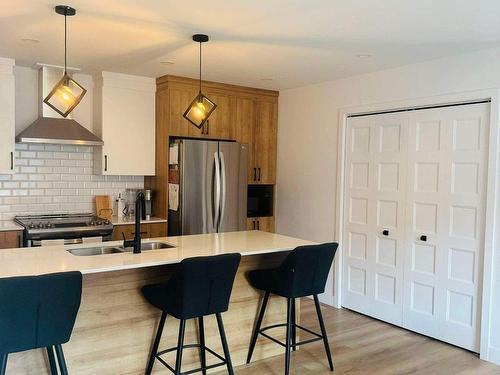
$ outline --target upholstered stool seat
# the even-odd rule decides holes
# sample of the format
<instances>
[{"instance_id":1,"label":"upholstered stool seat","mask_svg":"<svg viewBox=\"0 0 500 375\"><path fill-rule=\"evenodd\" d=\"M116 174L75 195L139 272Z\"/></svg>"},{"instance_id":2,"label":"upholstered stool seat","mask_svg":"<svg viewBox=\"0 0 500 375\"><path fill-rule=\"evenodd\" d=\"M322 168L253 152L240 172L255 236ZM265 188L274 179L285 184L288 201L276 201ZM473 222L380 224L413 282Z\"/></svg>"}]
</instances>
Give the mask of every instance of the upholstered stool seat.
<instances>
[{"instance_id":1,"label":"upholstered stool seat","mask_svg":"<svg viewBox=\"0 0 500 375\"><path fill-rule=\"evenodd\" d=\"M251 285L257 289L264 291L263 301L252 336L246 363L250 363L257 339L259 334L285 347L285 374L289 375L290 361L290 349L296 350L297 346L323 339L324 345L331 372L334 368L330 350L319 303L318 295L324 292L327 279L332 263L338 247L338 243L326 243L326 244L297 247L284 260L279 267L272 269L250 271L248 277ZM295 299L307 296L313 296L320 326L321 334L316 333L297 324L295 314ZM287 298L287 322L262 328L261 326L270 293ZM266 333L269 329L286 326L286 343L282 343ZM296 341L296 328L312 333L315 338L300 342Z\"/></svg>"},{"instance_id":2,"label":"upholstered stool seat","mask_svg":"<svg viewBox=\"0 0 500 375\"><path fill-rule=\"evenodd\" d=\"M51 373L57 375L57 371L54 354L55 349L61 373L64 375L68 373L61 344L69 342L81 301L82 287L82 275L78 272L69 272L27 277L0 278L0 375L4 375L6 370L8 354L28 350L46 347Z\"/></svg>"},{"instance_id":3,"label":"upholstered stool seat","mask_svg":"<svg viewBox=\"0 0 500 375\"><path fill-rule=\"evenodd\" d=\"M142 288L143 294L147 301L162 311L156 337L150 355L145 374L151 374L155 360L156 359L176 374L181 374L182 349L195 347L200 348L201 368L188 371L191 373L199 371L206 375L206 370L223 365L227 366L229 374L233 374L233 370L223 324L221 313L227 310L234 280L241 258L241 254L227 254L218 256L190 258L183 260L180 264L168 282L160 284L147 285ZM224 357L205 346L203 317L209 315L216 315L222 345L224 352ZM178 343L177 347L157 351L167 316L168 314L180 320ZM198 317L200 339L200 343L184 345L184 337L186 320ZM164 361L160 356L176 350L176 363L174 368ZM206 350L222 361L218 364L206 366Z\"/></svg>"}]
</instances>

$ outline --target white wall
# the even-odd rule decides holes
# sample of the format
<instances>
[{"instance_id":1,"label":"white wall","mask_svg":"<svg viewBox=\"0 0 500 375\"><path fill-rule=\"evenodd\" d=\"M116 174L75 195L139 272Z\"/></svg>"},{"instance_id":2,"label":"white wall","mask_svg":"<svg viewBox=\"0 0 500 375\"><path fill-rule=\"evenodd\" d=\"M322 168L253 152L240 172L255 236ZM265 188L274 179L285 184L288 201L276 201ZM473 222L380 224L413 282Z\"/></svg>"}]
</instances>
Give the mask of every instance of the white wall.
<instances>
[{"instance_id":1,"label":"white wall","mask_svg":"<svg viewBox=\"0 0 500 375\"><path fill-rule=\"evenodd\" d=\"M336 206L337 149L340 108L389 102L500 87L500 49L491 49L463 55L416 64L280 92L279 110L277 200L277 232L317 241L334 241ZM490 359L500 364L500 283L500 251L495 249L494 270L494 283L497 287L493 290L492 320L490 348ZM325 302L333 302L333 289L331 281L323 298Z\"/></svg>"}]
</instances>

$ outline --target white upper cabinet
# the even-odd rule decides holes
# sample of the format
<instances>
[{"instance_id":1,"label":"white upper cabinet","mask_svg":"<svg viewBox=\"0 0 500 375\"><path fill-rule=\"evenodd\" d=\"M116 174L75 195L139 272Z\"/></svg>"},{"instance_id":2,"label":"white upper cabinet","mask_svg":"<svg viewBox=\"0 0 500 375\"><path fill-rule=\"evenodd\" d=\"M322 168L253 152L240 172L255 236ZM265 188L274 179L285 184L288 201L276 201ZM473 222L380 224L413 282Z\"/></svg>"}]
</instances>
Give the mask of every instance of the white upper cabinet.
<instances>
[{"instance_id":1,"label":"white upper cabinet","mask_svg":"<svg viewBox=\"0 0 500 375\"><path fill-rule=\"evenodd\" d=\"M13 69L14 65L14 60L5 58L0 58L0 174L10 174L14 172L15 131L15 82Z\"/></svg>"},{"instance_id":2,"label":"white upper cabinet","mask_svg":"<svg viewBox=\"0 0 500 375\"><path fill-rule=\"evenodd\" d=\"M104 147L95 149L94 168L96 174L113 175L135 175L146 176L155 174L155 99L156 79L108 72L103 72L95 79L94 96L94 131L104 142Z\"/></svg>"}]
</instances>

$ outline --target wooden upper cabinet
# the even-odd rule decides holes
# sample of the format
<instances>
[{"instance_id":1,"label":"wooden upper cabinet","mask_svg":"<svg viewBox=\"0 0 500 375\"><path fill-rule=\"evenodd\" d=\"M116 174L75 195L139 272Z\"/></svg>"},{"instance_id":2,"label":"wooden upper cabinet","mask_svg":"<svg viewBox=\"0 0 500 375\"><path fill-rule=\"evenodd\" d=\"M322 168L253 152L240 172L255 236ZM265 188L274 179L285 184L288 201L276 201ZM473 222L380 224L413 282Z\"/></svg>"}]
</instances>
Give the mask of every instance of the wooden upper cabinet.
<instances>
[{"instance_id":1,"label":"wooden upper cabinet","mask_svg":"<svg viewBox=\"0 0 500 375\"><path fill-rule=\"evenodd\" d=\"M197 90L195 88L185 85L176 85L169 89L169 104L170 110L169 114L170 118L169 131L168 130L169 135L174 136L186 137L190 136L195 137L201 135L200 131L196 127L183 117L184 112L197 94ZM197 134L191 134L196 130Z\"/></svg>"},{"instance_id":2,"label":"wooden upper cabinet","mask_svg":"<svg viewBox=\"0 0 500 375\"><path fill-rule=\"evenodd\" d=\"M257 178L252 178L249 183L266 184L274 184L276 180L277 137L277 101L257 101L255 107L255 126L253 134L253 160L256 171L252 170L253 175Z\"/></svg>"},{"instance_id":3,"label":"wooden upper cabinet","mask_svg":"<svg viewBox=\"0 0 500 375\"><path fill-rule=\"evenodd\" d=\"M207 90L204 94L217 105L214 111L209 118L206 125L205 137L213 139L231 139L231 128L233 125L231 98L229 95Z\"/></svg>"},{"instance_id":4,"label":"wooden upper cabinet","mask_svg":"<svg viewBox=\"0 0 500 375\"><path fill-rule=\"evenodd\" d=\"M237 98L235 105L236 110L234 126L233 128L234 138L237 142L247 144L249 145L248 150L248 183L253 183L254 179L254 173L255 163L253 155L253 147L252 147L254 135L255 119L255 100L248 98Z\"/></svg>"}]
</instances>

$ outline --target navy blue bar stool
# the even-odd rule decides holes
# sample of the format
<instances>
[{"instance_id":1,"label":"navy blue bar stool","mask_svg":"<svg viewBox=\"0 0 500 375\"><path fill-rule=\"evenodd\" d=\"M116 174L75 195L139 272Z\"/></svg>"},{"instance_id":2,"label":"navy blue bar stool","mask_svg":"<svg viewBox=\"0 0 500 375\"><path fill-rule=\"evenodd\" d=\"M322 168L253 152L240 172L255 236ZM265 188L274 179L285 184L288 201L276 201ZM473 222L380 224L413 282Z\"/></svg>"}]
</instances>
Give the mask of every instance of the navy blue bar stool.
<instances>
[{"instance_id":1,"label":"navy blue bar stool","mask_svg":"<svg viewBox=\"0 0 500 375\"><path fill-rule=\"evenodd\" d=\"M248 276L251 285L256 288L265 292L262 304L252 336L246 363L250 363L257 339L259 334L285 347L285 374L289 375L291 348L295 351L297 346L321 340L323 341L329 364L330 370L334 370L333 362L319 302L318 295L324 292L328 274L338 247L338 243L328 243L324 244L298 247L289 254L279 267L272 269L250 271ZM297 324L295 317L295 299L313 295L320 327L321 335ZM270 293L287 298L287 322L283 324L277 324L262 328L261 326ZM282 343L266 333L268 329L286 326L286 343ZM317 337L296 343L296 331L297 327Z\"/></svg>"},{"instance_id":2,"label":"navy blue bar stool","mask_svg":"<svg viewBox=\"0 0 500 375\"><path fill-rule=\"evenodd\" d=\"M233 375L233 370L221 314L227 310L234 280L241 258L241 254L226 254L217 256L189 258L182 261L170 279L166 283L143 286L142 291L148 302L162 311L158 328L145 373L150 375L156 358L176 375L181 373L182 351L186 348L199 348L202 367L182 373L189 374L201 371L205 375L208 369L226 365L229 374ZM204 324L203 316L216 315L222 345L224 353L224 357L205 346ZM168 314L180 320L178 343L176 347L158 351L159 345L167 316ZM198 344L184 344L184 338L186 319L198 318L200 340ZM160 356L176 350L176 362L174 368L164 361ZM206 361L206 351L220 359L220 363L207 366Z\"/></svg>"},{"instance_id":3,"label":"navy blue bar stool","mask_svg":"<svg viewBox=\"0 0 500 375\"><path fill-rule=\"evenodd\" d=\"M82 276L80 272L66 272L37 276L5 278L0 279L0 375L5 375L7 364L8 354L28 350L40 348L46 348L52 375L58 375L54 353L55 348L60 370L62 375L68 374L63 351L61 344L68 342L70 338L81 302L82 286Z\"/></svg>"}]
</instances>

